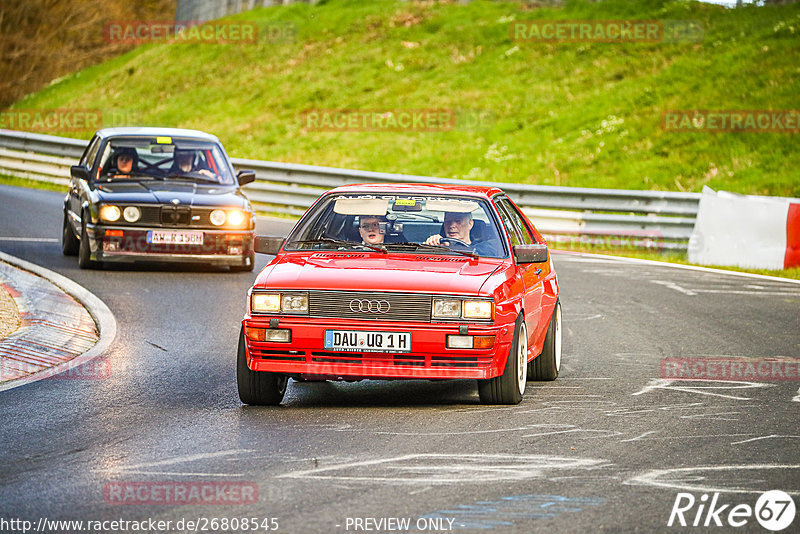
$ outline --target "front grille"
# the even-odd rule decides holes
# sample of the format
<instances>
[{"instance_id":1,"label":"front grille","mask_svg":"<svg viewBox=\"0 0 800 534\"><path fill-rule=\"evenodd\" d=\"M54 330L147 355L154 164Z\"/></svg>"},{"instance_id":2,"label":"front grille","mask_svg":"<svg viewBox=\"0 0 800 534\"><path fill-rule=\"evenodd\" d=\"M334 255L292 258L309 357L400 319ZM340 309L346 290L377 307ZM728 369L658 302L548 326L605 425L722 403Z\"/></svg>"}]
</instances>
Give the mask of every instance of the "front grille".
<instances>
[{"instance_id":1,"label":"front grille","mask_svg":"<svg viewBox=\"0 0 800 534\"><path fill-rule=\"evenodd\" d=\"M139 220L134 223L140 225L151 225L160 223L160 206L140 206L141 216Z\"/></svg>"},{"instance_id":2,"label":"front grille","mask_svg":"<svg viewBox=\"0 0 800 534\"><path fill-rule=\"evenodd\" d=\"M184 226L189 225L191 218L191 208L187 206L161 206L161 224L168 225Z\"/></svg>"},{"instance_id":3,"label":"front grille","mask_svg":"<svg viewBox=\"0 0 800 534\"><path fill-rule=\"evenodd\" d=\"M432 296L425 294L382 292L344 291L312 290L309 294L309 315L315 317L353 319L360 319L374 321L431 321L431 308Z\"/></svg>"},{"instance_id":4,"label":"front grille","mask_svg":"<svg viewBox=\"0 0 800 534\"><path fill-rule=\"evenodd\" d=\"M280 361L305 362L306 358L304 353L299 351L271 350L253 348L251 352L254 357L260 358L265 360Z\"/></svg>"}]
</instances>

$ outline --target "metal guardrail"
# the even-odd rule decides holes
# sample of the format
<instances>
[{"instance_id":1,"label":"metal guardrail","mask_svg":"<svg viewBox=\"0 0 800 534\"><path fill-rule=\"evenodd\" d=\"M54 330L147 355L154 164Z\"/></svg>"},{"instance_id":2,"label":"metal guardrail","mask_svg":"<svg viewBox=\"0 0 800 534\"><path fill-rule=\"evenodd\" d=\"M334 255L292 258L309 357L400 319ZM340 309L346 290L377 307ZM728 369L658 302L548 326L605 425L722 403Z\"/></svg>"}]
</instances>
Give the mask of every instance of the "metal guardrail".
<instances>
[{"instance_id":1,"label":"metal guardrail","mask_svg":"<svg viewBox=\"0 0 800 534\"><path fill-rule=\"evenodd\" d=\"M695 222L700 198L700 193L617 190L483 182L344 169L307 165L232 158L236 170L246 168L255 170L258 181L245 187L248 196L262 211L299 216L326 190L342 185L358 183L444 183L499 186L506 191L534 222L543 234L558 241L577 241L593 243L623 244L641 247L685 250ZM78 160L88 142L81 140L0 129L0 173L67 185L69 177L69 167Z\"/></svg>"}]
</instances>

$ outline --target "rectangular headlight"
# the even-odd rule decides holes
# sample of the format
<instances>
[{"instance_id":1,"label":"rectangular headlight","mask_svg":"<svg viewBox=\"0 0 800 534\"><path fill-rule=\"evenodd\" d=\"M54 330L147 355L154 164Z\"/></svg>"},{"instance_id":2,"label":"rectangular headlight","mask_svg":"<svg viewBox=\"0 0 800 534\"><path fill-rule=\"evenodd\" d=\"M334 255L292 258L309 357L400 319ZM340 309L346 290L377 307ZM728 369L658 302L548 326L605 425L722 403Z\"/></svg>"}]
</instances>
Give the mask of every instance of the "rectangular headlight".
<instances>
[{"instance_id":1,"label":"rectangular headlight","mask_svg":"<svg viewBox=\"0 0 800 534\"><path fill-rule=\"evenodd\" d=\"M260 293L254 292L251 296L251 311L259 313L276 313L281 311L281 293Z\"/></svg>"},{"instance_id":2,"label":"rectangular headlight","mask_svg":"<svg viewBox=\"0 0 800 534\"><path fill-rule=\"evenodd\" d=\"M463 317L467 319L492 319L493 302L485 300L463 300Z\"/></svg>"},{"instance_id":3,"label":"rectangular headlight","mask_svg":"<svg viewBox=\"0 0 800 534\"><path fill-rule=\"evenodd\" d=\"M265 293L259 292L253 292L251 296L251 311L257 313L275 313L308 314L308 292Z\"/></svg>"},{"instance_id":4,"label":"rectangular headlight","mask_svg":"<svg viewBox=\"0 0 800 534\"><path fill-rule=\"evenodd\" d=\"M433 307L432 314L433 318L454 318L456 319L461 317L461 299L451 299L433 298Z\"/></svg>"},{"instance_id":5,"label":"rectangular headlight","mask_svg":"<svg viewBox=\"0 0 800 534\"><path fill-rule=\"evenodd\" d=\"M281 311L287 313L308 313L308 293L282 293L281 307Z\"/></svg>"}]
</instances>

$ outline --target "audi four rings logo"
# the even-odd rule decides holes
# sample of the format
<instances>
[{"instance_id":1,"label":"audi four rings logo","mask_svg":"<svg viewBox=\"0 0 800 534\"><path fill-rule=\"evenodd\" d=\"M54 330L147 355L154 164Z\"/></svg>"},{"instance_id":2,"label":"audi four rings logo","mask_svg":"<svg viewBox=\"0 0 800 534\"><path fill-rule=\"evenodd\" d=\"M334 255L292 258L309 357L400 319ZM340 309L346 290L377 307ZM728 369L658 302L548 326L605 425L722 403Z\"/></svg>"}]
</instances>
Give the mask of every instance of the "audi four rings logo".
<instances>
[{"instance_id":1,"label":"audi four rings logo","mask_svg":"<svg viewBox=\"0 0 800 534\"><path fill-rule=\"evenodd\" d=\"M349 303L350 310L354 312L369 313L375 313L384 314L389 312L390 308L390 303L386 300L353 299Z\"/></svg>"}]
</instances>

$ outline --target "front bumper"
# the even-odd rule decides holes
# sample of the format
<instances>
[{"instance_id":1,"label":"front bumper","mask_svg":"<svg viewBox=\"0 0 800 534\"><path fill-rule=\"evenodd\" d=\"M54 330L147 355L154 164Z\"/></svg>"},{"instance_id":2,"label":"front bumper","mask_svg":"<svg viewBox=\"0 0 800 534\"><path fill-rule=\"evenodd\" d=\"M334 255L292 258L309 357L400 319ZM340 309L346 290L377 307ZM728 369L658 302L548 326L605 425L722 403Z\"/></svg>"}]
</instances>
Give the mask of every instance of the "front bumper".
<instances>
[{"instance_id":1,"label":"front bumper","mask_svg":"<svg viewBox=\"0 0 800 534\"><path fill-rule=\"evenodd\" d=\"M163 262L204 263L225 266L248 266L253 260L253 250L254 230L215 230L191 228L155 228L151 230L165 230L203 233L203 243L191 245L187 244L155 244L147 243L147 232L152 229L131 227L96 225L88 225L87 230L92 260L107 262Z\"/></svg>"},{"instance_id":2,"label":"front bumper","mask_svg":"<svg viewBox=\"0 0 800 534\"><path fill-rule=\"evenodd\" d=\"M467 335L482 336L495 335L494 345L487 349L446 349L446 335L459 335L459 324L404 322L374 322L331 319L288 317L277 317L277 328L291 330L291 341L287 343L252 341L245 336L248 367L252 370L318 378L352 380L366 378L383 379L484 379L502 375L513 336L514 324L490 325L467 324ZM398 332L411 332L411 352L354 352L332 351L324 347L325 330L352 330ZM243 327L264 328L276 327L273 316L248 316L243 321Z\"/></svg>"}]
</instances>

